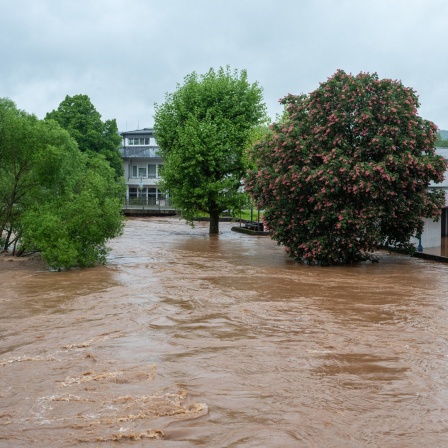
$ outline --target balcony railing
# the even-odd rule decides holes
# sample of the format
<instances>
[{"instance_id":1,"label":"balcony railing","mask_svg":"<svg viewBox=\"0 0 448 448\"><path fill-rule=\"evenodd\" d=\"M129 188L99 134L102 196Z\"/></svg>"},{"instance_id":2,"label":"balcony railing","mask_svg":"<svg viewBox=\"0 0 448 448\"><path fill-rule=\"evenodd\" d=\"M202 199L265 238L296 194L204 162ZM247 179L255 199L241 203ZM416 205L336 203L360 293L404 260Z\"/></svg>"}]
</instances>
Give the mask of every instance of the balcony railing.
<instances>
[{"instance_id":1,"label":"balcony railing","mask_svg":"<svg viewBox=\"0 0 448 448\"><path fill-rule=\"evenodd\" d=\"M124 204L124 209L136 209L159 210L174 210L170 203L169 198L165 198L143 197L131 197L125 199Z\"/></svg>"},{"instance_id":2,"label":"balcony railing","mask_svg":"<svg viewBox=\"0 0 448 448\"><path fill-rule=\"evenodd\" d=\"M121 149L122 157L127 158L140 158L155 157L159 157L159 146L140 146L132 147L127 146L122 148Z\"/></svg>"}]
</instances>

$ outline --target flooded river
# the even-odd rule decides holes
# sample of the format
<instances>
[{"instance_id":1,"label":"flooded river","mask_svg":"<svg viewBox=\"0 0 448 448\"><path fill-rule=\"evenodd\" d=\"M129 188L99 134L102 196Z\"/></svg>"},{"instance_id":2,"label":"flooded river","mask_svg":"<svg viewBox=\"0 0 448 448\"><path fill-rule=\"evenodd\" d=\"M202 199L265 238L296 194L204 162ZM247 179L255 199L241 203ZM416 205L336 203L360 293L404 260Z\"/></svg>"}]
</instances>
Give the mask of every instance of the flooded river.
<instances>
[{"instance_id":1,"label":"flooded river","mask_svg":"<svg viewBox=\"0 0 448 448\"><path fill-rule=\"evenodd\" d=\"M4 256L0 262L0 447L107 447L112 446L155 447L448 447L448 265L396 255L381 254L379 264L362 264L351 267L313 267L294 263L267 237L253 237L231 231L231 223L222 223L219 237L208 237L208 224L199 224L193 229L175 218L129 219L122 237L112 241L108 266L65 272L48 272L36 260L10 261Z\"/></svg>"}]
</instances>

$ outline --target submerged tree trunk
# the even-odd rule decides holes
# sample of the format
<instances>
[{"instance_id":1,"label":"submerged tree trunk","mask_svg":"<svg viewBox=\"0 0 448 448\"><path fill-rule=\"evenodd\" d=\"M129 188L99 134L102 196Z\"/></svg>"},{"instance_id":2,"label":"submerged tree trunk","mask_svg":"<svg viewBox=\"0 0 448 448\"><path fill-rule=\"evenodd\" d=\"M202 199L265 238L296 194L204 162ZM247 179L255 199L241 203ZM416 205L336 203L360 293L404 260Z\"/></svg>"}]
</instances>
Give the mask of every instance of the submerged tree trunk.
<instances>
[{"instance_id":1,"label":"submerged tree trunk","mask_svg":"<svg viewBox=\"0 0 448 448\"><path fill-rule=\"evenodd\" d=\"M219 212L217 211L210 211L210 221L209 234L211 235L218 234L219 232Z\"/></svg>"}]
</instances>

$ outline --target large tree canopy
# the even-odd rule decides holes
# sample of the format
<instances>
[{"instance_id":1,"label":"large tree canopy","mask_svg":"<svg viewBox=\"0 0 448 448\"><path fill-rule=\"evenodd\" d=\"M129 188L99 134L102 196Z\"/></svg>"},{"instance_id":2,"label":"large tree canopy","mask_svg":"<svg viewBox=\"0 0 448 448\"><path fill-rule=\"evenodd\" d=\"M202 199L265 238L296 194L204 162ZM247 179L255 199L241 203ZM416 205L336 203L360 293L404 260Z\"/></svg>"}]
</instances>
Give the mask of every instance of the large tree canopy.
<instances>
[{"instance_id":1,"label":"large tree canopy","mask_svg":"<svg viewBox=\"0 0 448 448\"><path fill-rule=\"evenodd\" d=\"M247 168L247 160L245 150L252 136L253 129L265 120L265 106L262 102L262 90L257 83L249 84L245 70L232 72L228 67L215 72L212 68L204 75L191 74L186 77L182 86L178 85L176 91L166 95L165 103L156 106L154 129L161 155L164 159L163 178L163 185L168 191L175 206L181 210L183 217L190 221L201 212L210 215L210 234L218 233L219 217L222 211L239 209L241 198L241 180Z\"/></svg>"},{"instance_id":2,"label":"large tree canopy","mask_svg":"<svg viewBox=\"0 0 448 448\"><path fill-rule=\"evenodd\" d=\"M447 162L433 151L438 129L434 124L417 116L419 103L415 92L398 81L379 79L377 75L364 73L354 76L339 71L309 95L288 95L282 101L287 111L283 121L272 126L272 135L255 145L252 154L258 168L249 172L246 181L246 188L265 211L264 218L274 239L285 247L293 258L319 264L345 263L367 258L381 245L393 246L412 251L409 237L420 235L423 229L423 217L437 218L444 203L444 193L429 189L430 181L441 182Z\"/></svg>"},{"instance_id":3,"label":"large tree canopy","mask_svg":"<svg viewBox=\"0 0 448 448\"><path fill-rule=\"evenodd\" d=\"M74 139L54 121L45 121L17 109L11 100L0 99L0 250L7 250L16 255L38 251L49 265L56 268L93 265L104 260L107 240L116 236L121 232L123 221L121 213L123 185L115 180L115 172L103 158L97 155L81 154Z\"/></svg>"},{"instance_id":4,"label":"large tree canopy","mask_svg":"<svg viewBox=\"0 0 448 448\"><path fill-rule=\"evenodd\" d=\"M88 95L80 95L68 96L60 103L58 109L46 114L46 119L52 119L58 122L77 141L80 152L102 154L116 172L118 177L122 176L123 172L123 165L119 149L121 140L115 119L102 121L101 116L92 103Z\"/></svg>"}]
</instances>

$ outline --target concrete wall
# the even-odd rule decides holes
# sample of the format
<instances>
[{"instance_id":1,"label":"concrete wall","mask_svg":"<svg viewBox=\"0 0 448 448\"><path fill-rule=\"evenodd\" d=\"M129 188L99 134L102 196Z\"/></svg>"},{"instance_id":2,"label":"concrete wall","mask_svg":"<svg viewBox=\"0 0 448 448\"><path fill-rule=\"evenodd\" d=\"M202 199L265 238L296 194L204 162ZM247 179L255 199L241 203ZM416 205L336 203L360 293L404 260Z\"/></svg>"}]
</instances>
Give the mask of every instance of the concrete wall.
<instances>
[{"instance_id":1,"label":"concrete wall","mask_svg":"<svg viewBox=\"0 0 448 448\"><path fill-rule=\"evenodd\" d=\"M421 243L423 247L423 252L426 248L441 247L441 222L434 222L433 220L426 218L425 221L423 233L421 239ZM411 242L417 247L419 242L417 238L411 238Z\"/></svg>"}]
</instances>

